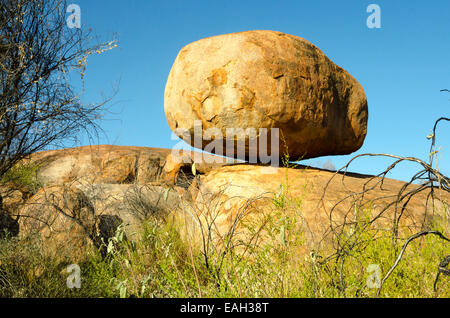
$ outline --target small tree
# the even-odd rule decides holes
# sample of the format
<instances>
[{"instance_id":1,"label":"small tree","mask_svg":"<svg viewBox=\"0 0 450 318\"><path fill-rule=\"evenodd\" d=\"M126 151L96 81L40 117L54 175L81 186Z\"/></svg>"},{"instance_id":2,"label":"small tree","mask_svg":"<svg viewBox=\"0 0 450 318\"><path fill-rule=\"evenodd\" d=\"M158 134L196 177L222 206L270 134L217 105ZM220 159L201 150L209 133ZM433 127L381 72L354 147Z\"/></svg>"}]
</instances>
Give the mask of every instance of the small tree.
<instances>
[{"instance_id":1,"label":"small tree","mask_svg":"<svg viewBox=\"0 0 450 318\"><path fill-rule=\"evenodd\" d=\"M74 138L82 132L98 132L97 121L105 111L104 105L108 100L94 104L83 104L81 100L82 86L77 93L69 77L75 72L79 73L83 81L88 55L103 52L117 46L114 41L93 45L89 34L84 34L81 28L69 28L66 24L66 0L0 0L0 178L19 161L32 153Z\"/></svg>"}]
</instances>

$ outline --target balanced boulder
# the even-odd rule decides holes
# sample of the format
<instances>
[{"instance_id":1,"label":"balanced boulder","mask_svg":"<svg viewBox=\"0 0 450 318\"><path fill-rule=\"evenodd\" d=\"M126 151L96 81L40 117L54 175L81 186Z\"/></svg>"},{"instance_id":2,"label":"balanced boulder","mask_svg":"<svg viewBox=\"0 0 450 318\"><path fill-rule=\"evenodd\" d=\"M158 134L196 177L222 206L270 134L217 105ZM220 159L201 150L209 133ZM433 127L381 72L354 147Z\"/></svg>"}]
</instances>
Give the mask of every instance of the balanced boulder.
<instances>
[{"instance_id":1,"label":"balanced boulder","mask_svg":"<svg viewBox=\"0 0 450 318\"><path fill-rule=\"evenodd\" d=\"M332 62L320 49L300 37L273 31L248 31L205 38L185 46L179 53L173 65L166 85L164 107L169 126L181 138L195 147L217 154L230 155L230 145L232 157L242 150L247 160L255 145L258 155L263 146L266 154L276 153L280 158L288 151L291 159L303 159L327 155L350 154L362 146L367 130L368 109L366 97L362 86L346 71ZM276 149L272 146L273 138L280 138ZM278 135L273 134L273 128L278 128Z\"/></svg>"}]
</instances>

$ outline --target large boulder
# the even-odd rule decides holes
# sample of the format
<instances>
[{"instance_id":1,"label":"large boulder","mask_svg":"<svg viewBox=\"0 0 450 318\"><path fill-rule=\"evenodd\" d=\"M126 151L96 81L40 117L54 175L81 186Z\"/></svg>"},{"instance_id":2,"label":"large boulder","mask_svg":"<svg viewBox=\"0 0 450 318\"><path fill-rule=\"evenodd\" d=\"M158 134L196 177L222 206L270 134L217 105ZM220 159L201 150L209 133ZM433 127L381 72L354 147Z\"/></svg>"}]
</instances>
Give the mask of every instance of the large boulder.
<instances>
[{"instance_id":1,"label":"large boulder","mask_svg":"<svg viewBox=\"0 0 450 318\"><path fill-rule=\"evenodd\" d=\"M169 126L181 138L195 147L218 154L227 154L226 142L227 128L255 128L258 135L251 139L251 132L235 136L228 134L228 138L245 142L245 159L255 150L249 141L261 143L273 157L274 153L282 157L287 146L291 159L308 158L329 155L349 154L362 146L367 130L368 108L365 94L361 85L346 71L332 62L320 49L300 37L273 31L247 31L202 39L185 46L179 53L173 65L166 85L164 107ZM262 129L279 128L279 147L271 151L270 140L277 137L268 131L267 139ZM196 125L203 130L200 142L194 143L194 129ZM234 157L240 150L237 146L228 147ZM210 138L216 141L213 148Z\"/></svg>"}]
</instances>

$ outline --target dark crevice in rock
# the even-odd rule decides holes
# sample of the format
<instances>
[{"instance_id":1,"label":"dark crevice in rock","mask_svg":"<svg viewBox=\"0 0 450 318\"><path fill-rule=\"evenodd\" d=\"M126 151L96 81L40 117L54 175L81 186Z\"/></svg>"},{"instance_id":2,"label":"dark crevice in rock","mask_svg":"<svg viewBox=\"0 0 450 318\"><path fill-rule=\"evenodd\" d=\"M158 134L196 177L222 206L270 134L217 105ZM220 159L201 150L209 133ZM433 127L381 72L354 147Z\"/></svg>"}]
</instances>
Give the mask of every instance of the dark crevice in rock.
<instances>
[{"instance_id":1,"label":"dark crevice in rock","mask_svg":"<svg viewBox=\"0 0 450 318\"><path fill-rule=\"evenodd\" d=\"M139 167L140 163L141 156L141 152L138 152L136 156L135 164L134 169L134 178L133 182L138 180Z\"/></svg>"},{"instance_id":2,"label":"dark crevice in rock","mask_svg":"<svg viewBox=\"0 0 450 318\"><path fill-rule=\"evenodd\" d=\"M117 230L123 221L119 216L115 215L100 215L98 218L97 228L98 232L97 236L94 241L94 245L100 250L102 257L105 257L107 253L107 247L110 240L112 238L116 235ZM124 233L123 241L128 241L126 236Z\"/></svg>"},{"instance_id":3,"label":"dark crevice in rock","mask_svg":"<svg viewBox=\"0 0 450 318\"><path fill-rule=\"evenodd\" d=\"M16 219L15 221L10 215L9 215L3 212L5 211L0 211L0 240L1 238L10 237L14 237L18 235L19 233L19 225Z\"/></svg>"},{"instance_id":4,"label":"dark crevice in rock","mask_svg":"<svg viewBox=\"0 0 450 318\"><path fill-rule=\"evenodd\" d=\"M130 172L130 174L120 183L125 184L131 184L135 182L136 180L136 173L132 172Z\"/></svg>"},{"instance_id":5,"label":"dark crevice in rock","mask_svg":"<svg viewBox=\"0 0 450 318\"><path fill-rule=\"evenodd\" d=\"M0 240L1 238L10 237L14 237L18 235L19 233L19 226L18 221L12 218L3 208L3 199L1 195L0 196Z\"/></svg>"},{"instance_id":6,"label":"dark crevice in rock","mask_svg":"<svg viewBox=\"0 0 450 318\"><path fill-rule=\"evenodd\" d=\"M192 174L192 169L191 165L185 165L180 168L177 179L175 185L187 189L192 183L195 177L193 173Z\"/></svg>"}]
</instances>

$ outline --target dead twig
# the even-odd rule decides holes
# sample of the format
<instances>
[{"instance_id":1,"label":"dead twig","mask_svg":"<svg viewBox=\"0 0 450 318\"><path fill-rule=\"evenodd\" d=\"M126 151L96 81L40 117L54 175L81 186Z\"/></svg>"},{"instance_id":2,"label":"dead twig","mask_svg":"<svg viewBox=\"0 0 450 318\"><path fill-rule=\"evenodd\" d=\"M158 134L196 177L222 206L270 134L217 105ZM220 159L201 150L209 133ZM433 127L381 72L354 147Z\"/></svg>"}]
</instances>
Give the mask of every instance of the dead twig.
<instances>
[{"instance_id":1,"label":"dead twig","mask_svg":"<svg viewBox=\"0 0 450 318\"><path fill-rule=\"evenodd\" d=\"M450 262L450 255L448 255L442 260L438 267L438 271L434 284L434 290L436 293L437 287L436 287L439 277L439 276L442 272L443 275L450 276L450 269L447 268L447 267Z\"/></svg>"},{"instance_id":2,"label":"dead twig","mask_svg":"<svg viewBox=\"0 0 450 318\"><path fill-rule=\"evenodd\" d=\"M378 297L385 282L389 277L398 265L403 256L404 253L409 243L410 243L414 240L422 236L431 234L436 235L445 240L449 242L450 242L450 239L444 236L441 232L437 231L424 231L417 233L408 238L400 252L396 260L388 272L385 276L381 281L380 286L377 292L377 297Z\"/></svg>"}]
</instances>

